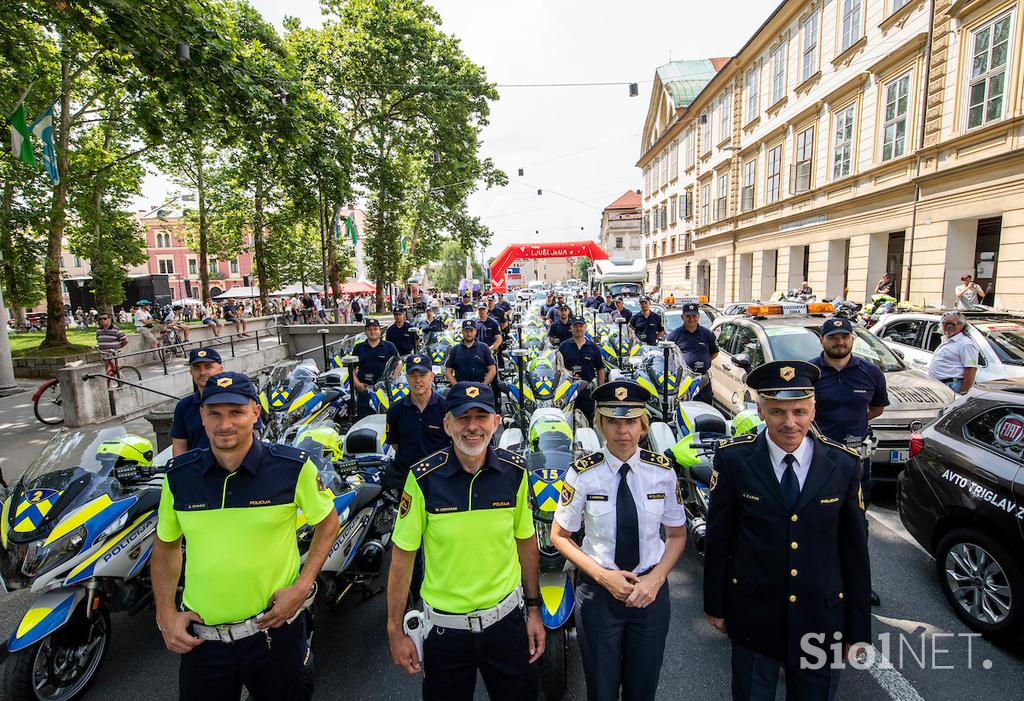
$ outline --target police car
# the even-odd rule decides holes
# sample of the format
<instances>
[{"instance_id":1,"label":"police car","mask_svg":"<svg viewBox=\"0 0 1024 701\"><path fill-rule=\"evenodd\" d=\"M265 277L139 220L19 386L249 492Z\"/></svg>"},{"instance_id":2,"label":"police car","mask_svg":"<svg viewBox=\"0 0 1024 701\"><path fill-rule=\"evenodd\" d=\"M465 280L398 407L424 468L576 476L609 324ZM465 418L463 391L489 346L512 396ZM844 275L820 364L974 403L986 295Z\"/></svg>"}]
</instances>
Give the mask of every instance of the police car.
<instances>
[{"instance_id":1,"label":"police car","mask_svg":"<svg viewBox=\"0 0 1024 701\"><path fill-rule=\"evenodd\" d=\"M1024 316L994 311L975 312L964 311L967 321L966 333L980 349L977 381L1024 376ZM880 338L893 349L897 351L908 365L916 369L927 370L934 351L942 340L941 313L925 313L913 312L885 315L871 328L871 332Z\"/></svg>"},{"instance_id":2,"label":"police car","mask_svg":"<svg viewBox=\"0 0 1024 701\"><path fill-rule=\"evenodd\" d=\"M780 304L748 306L745 314L719 317L711 326L717 337L719 354L712 364L711 373L714 402L731 415L756 405L756 393L745 384L745 376L750 369L772 360L811 360L821 353L819 330L822 323L833 311L831 304L791 304L786 307L792 310L788 314ZM934 419L941 408L951 403L955 395L948 387L919 371L910 369L883 343L865 329L854 325L854 355L875 364L885 373L890 404L882 415L869 422L878 444L873 455L873 475L877 480L892 481L909 457L909 443L911 431Z\"/></svg>"},{"instance_id":3,"label":"police car","mask_svg":"<svg viewBox=\"0 0 1024 701\"><path fill-rule=\"evenodd\" d=\"M682 326L683 322L681 304L689 302L696 302L696 299L685 299L681 301L677 299L676 305L665 307L658 306L653 309L663 316L661 317L667 334ZM720 310L703 302L699 302L699 324L709 329L715 320L723 314Z\"/></svg>"},{"instance_id":4,"label":"police car","mask_svg":"<svg viewBox=\"0 0 1024 701\"><path fill-rule=\"evenodd\" d=\"M951 607L968 626L985 635L1006 640L1024 639L1024 477L1020 468L1024 452L1024 377L977 383L967 396L945 411L938 420L911 437L910 460L899 479L898 504L899 515L908 532L934 557L939 583Z\"/></svg>"}]
</instances>

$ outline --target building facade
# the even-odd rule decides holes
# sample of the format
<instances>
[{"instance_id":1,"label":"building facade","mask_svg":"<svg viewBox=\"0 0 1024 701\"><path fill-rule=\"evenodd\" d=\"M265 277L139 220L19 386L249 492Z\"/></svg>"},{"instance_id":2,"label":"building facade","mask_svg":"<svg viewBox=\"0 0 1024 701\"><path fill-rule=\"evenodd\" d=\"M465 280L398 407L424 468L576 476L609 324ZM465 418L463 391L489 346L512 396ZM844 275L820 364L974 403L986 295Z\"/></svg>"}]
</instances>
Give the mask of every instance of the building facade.
<instances>
[{"instance_id":1,"label":"building facade","mask_svg":"<svg viewBox=\"0 0 1024 701\"><path fill-rule=\"evenodd\" d=\"M615 258L640 259L644 257L642 250L641 222L642 202L641 192L630 190L608 205L602 212L599 244L610 257Z\"/></svg>"},{"instance_id":2,"label":"building facade","mask_svg":"<svg viewBox=\"0 0 1024 701\"><path fill-rule=\"evenodd\" d=\"M991 292L985 303L1024 309L1024 225L1024 125L1022 62L1024 0L795 0L783 2L734 57L713 76L688 105L660 123L649 115L640 165L645 171L645 218L668 197L677 197L676 222L653 228L644 236L650 262L692 294L709 294L712 303L768 298L775 291L798 287L805 279L820 297L869 298L883 272L893 272L901 298L923 305L950 305L961 274L970 273ZM646 186L660 160L665 144L679 143L679 177L658 188Z\"/></svg>"}]
</instances>

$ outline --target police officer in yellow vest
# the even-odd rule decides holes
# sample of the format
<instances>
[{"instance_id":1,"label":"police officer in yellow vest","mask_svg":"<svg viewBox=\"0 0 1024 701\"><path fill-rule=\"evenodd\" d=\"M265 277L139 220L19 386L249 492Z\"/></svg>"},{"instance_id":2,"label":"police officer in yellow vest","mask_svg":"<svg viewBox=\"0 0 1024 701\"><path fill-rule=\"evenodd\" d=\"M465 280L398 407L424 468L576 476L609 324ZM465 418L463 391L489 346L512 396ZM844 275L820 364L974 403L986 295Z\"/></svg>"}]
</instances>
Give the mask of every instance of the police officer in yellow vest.
<instances>
[{"instance_id":1,"label":"police officer in yellow vest","mask_svg":"<svg viewBox=\"0 0 1024 701\"><path fill-rule=\"evenodd\" d=\"M714 461L707 526L704 578L704 609L707 622L732 640L732 698L745 701L774 701L780 668L785 668L786 698L795 701L830 701L836 697L842 663L833 666L834 659L849 659L850 647L870 641L870 576L858 454L812 430L815 410L814 383L820 374L817 366L803 361L775 361L751 370L745 383L759 393L758 411L767 429L720 443Z\"/></svg>"}]
</instances>

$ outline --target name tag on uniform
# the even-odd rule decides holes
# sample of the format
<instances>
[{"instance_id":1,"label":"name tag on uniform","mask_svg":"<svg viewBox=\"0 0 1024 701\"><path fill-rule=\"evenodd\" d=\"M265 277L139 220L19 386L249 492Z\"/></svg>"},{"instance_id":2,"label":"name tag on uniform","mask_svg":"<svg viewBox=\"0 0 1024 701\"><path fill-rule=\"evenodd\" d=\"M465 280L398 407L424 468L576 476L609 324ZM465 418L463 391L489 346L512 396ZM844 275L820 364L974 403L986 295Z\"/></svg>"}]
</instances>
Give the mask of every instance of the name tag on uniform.
<instances>
[{"instance_id":1,"label":"name tag on uniform","mask_svg":"<svg viewBox=\"0 0 1024 701\"><path fill-rule=\"evenodd\" d=\"M492 508L512 507L511 501L497 501L492 503Z\"/></svg>"},{"instance_id":2,"label":"name tag on uniform","mask_svg":"<svg viewBox=\"0 0 1024 701\"><path fill-rule=\"evenodd\" d=\"M608 501L608 496L604 494L587 494L587 501Z\"/></svg>"},{"instance_id":3,"label":"name tag on uniform","mask_svg":"<svg viewBox=\"0 0 1024 701\"><path fill-rule=\"evenodd\" d=\"M661 500L665 499L665 493L647 493L647 499L652 500L657 500L661 499Z\"/></svg>"},{"instance_id":4,"label":"name tag on uniform","mask_svg":"<svg viewBox=\"0 0 1024 701\"><path fill-rule=\"evenodd\" d=\"M433 425L428 425L428 428L431 429L438 430L442 427L434 425Z\"/></svg>"},{"instance_id":5,"label":"name tag on uniform","mask_svg":"<svg viewBox=\"0 0 1024 701\"><path fill-rule=\"evenodd\" d=\"M741 496L746 499L756 502L761 501L761 496L745 492L741 492Z\"/></svg>"},{"instance_id":6,"label":"name tag on uniform","mask_svg":"<svg viewBox=\"0 0 1024 701\"><path fill-rule=\"evenodd\" d=\"M820 504L826 505L831 504L840 503L840 496L835 496L833 497L828 497L820 499Z\"/></svg>"}]
</instances>

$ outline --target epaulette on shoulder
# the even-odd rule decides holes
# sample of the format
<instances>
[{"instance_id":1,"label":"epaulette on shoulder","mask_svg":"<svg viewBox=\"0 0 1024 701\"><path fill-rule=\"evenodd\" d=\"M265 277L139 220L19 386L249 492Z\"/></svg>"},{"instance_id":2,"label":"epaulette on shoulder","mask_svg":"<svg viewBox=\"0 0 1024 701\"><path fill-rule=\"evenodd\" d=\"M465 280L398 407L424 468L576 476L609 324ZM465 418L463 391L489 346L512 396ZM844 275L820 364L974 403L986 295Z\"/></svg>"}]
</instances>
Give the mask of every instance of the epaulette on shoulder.
<instances>
[{"instance_id":1,"label":"epaulette on shoulder","mask_svg":"<svg viewBox=\"0 0 1024 701\"><path fill-rule=\"evenodd\" d=\"M196 448L172 458L166 463L165 472L169 472L174 469L181 468L199 461L203 455L203 449Z\"/></svg>"},{"instance_id":2,"label":"epaulette on shoulder","mask_svg":"<svg viewBox=\"0 0 1024 701\"><path fill-rule=\"evenodd\" d=\"M495 448L495 454L499 460L511 464L520 469L525 470L527 463L525 458L519 453L505 449L499 448Z\"/></svg>"},{"instance_id":3,"label":"epaulette on shoulder","mask_svg":"<svg viewBox=\"0 0 1024 701\"><path fill-rule=\"evenodd\" d=\"M449 457L448 449L441 449L425 458L412 466L411 471L415 479L419 480L434 470L446 463Z\"/></svg>"},{"instance_id":4,"label":"epaulette on shoulder","mask_svg":"<svg viewBox=\"0 0 1024 701\"><path fill-rule=\"evenodd\" d=\"M571 466L575 469L577 473L582 473L587 470L592 468L597 465L601 464L605 459L604 453L596 451L587 455L572 461Z\"/></svg>"},{"instance_id":5,"label":"epaulette on shoulder","mask_svg":"<svg viewBox=\"0 0 1024 701\"><path fill-rule=\"evenodd\" d=\"M642 449L640 451L640 460L645 463L652 464L665 469L671 469L670 461L665 455Z\"/></svg>"},{"instance_id":6,"label":"epaulette on shoulder","mask_svg":"<svg viewBox=\"0 0 1024 701\"><path fill-rule=\"evenodd\" d=\"M278 443L265 444L265 448L269 454L276 458L291 460L303 465L309 457L309 453L307 451L287 445Z\"/></svg>"},{"instance_id":7,"label":"epaulette on shoulder","mask_svg":"<svg viewBox=\"0 0 1024 701\"><path fill-rule=\"evenodd\" d=\"M850 455L860 460L860 454L850 447L846 445L833 440L820 433L815 430L814 434L817 439L822 443L827 446L841 450Z\"/></svg>"},{"instance_id":8,"label":"epaulette on shoulder","mask_svg":"<svg viewBox=\"0 0 1024 701\"><path fill-rule=\"evenodd\" d=\"M717 447L719 449L740 445L744 445L749 444L755 441L757 437L757 433L748 433L732 438L720 440Z\"/></svg>"}]
</instances>

